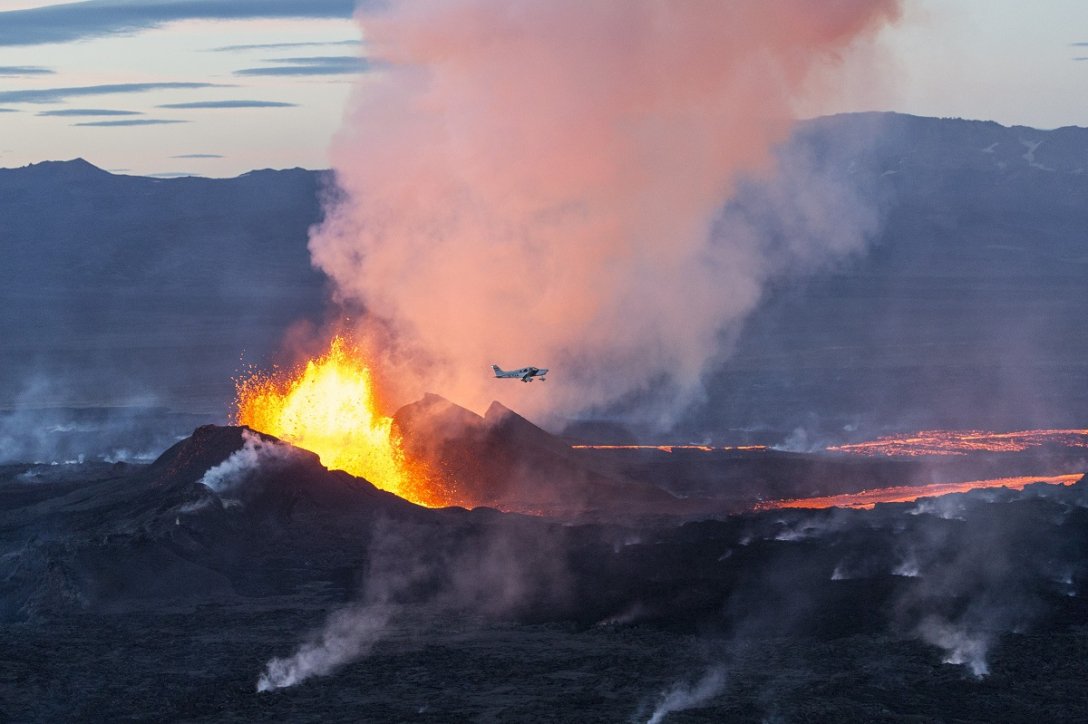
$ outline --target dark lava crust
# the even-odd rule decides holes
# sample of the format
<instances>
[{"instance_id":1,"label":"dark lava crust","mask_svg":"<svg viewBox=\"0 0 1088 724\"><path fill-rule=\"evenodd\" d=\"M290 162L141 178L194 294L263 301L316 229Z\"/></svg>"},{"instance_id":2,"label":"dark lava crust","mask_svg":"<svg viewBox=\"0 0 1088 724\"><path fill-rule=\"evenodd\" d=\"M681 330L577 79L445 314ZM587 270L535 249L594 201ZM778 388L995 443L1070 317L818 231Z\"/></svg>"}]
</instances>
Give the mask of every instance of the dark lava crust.
<instances>
[{"instance_id":1,"label":"dark lava crust","mask_svg":"<svg viewBox=\"0 0 1088 724\"><path fill-rule=\"evenodd\" d=\"M645 721L668 691L720 670L719 685L666 721L1082 721L1088 716L1082 666L1088 658L1088 483L984 491L857 511L778 511L722 517L581 522L478 510L418 508L353 477L324 469L314 456L244 430L208 426L169 450L152 465L87 465L36 478L10 467L0 471L0 611L4 653L0 660L0 719L8 721L117 720L248 721ZM270 659L289 656L337 611L366 612L379 606L390 614L368 649L327 673L286 689L257 694L256 681ZM233 460L237 473L213 491L207 472ZM988 672L978 678L969 665L981 662ZM261 451L243 466L246 448Z\"/></svg>"}]
</instances>

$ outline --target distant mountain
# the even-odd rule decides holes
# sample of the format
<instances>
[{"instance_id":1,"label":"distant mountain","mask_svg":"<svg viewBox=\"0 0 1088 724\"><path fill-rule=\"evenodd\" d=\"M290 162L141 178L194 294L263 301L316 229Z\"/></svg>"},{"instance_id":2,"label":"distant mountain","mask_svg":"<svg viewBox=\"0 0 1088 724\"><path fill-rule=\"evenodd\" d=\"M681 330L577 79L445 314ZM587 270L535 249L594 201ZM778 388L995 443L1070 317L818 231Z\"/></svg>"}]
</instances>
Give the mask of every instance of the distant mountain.
<instances>
[{"instance_id":1,"label":"distant mountain","mask_svg":"<svg viewBox=\"0 0 1088 724\"><path fill-rule=\"evenodd\" d=\"M238 371L240 354L262 362L276 349L289 325L300 320L321 318L326 300L323 277L311 268L306 244L308 227L321 219L320 196L328 181L327 174L299 169L251 172L233 179L182 178L158 179L109 174L81 159L0 170L0 286L4 301L0 314L0 408L14 403L96 405L156 400L176 408L206 412L222 410L231 393L231 376Z\"/></svg>"},{"instance_id":2,"label":"distant mountain","mask_svg":"<svg viewBox=\"0 0 1088 724\"><path fill-rule=\"evenodd\" d=\"M798 430L793 443L802 448L829 437L872 434L874 428L939 426L1012 428L1042 425L1086 425L1088 419L1088 227L1088 128L1065 128L1049 131L984 122L870 113L821 118L802 125L780 154L787 164L804 158L813 180L842 184L880 215L879 231L864 251L807 277L789 276L776 280L738 338L734 354L709 381L709 402L699 415L705 432L734 427ZM745 189L733 204L755 209L776 190L765 185Z\"/></svg>"},{"instance_id":3,"label":"distant mountain","mask_svg":"<svg viewBox=\"0 0 1088 724\"><path fill-rule=\"evenodd\" d=\"M841 188L859 211L876 219L874 236L862 252L773 276L761 304L733 342L734 353L706 379L707 401L682 421L674 436L747 437L804 449L827 437L838 439L894 427L1088 425L1088 329L1088 128L1041 130L973 121L866 112L805 121L779 152L783 177L744 184L725 212L742 214L778 244L805 244L806 227L782 223L780 212L807 203L805 189ZM265 363L293 323L322 319L327 297L324 278L310 266L306 230L322 217L320 200L330 184L330 174L299 169L254 172L232 179L156 179L113 175L78 159L0 171L0 405L155 403L183 411L223 412L240 357Z\"/></svg>"}]
</instances>

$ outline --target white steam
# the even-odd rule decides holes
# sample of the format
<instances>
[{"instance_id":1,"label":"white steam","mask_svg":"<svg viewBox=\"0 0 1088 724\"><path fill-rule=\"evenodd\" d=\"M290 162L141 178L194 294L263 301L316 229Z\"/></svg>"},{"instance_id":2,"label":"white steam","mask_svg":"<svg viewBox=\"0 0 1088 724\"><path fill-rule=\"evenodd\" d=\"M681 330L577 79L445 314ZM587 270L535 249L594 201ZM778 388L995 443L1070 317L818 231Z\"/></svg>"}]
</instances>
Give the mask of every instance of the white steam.
<instances>
[{"instance_id":1,"label":"white steam","mask_svg":"<svg viewBox=\"0 0 1088 724\"><path fill-rule=\"evenodd\" d=\"M388 606L367 606L344 609L332 613L324 627L299 646L295 653L288 657L271 659L257 681L257 692L266 692L295 685L312 677L328 675L341 666L367 654L384 633L393 611Z\"/></svg>"},{"instance_id":2,"label":"white steam","mask_svg":"<svg viewBox=\"0 0 1088 724\"><path fill-rule=\"evenodd\" d=\"M942 618L936 617L928 617L919 625L918 632L920 637L929 644L934 645L945 651L944 663L966 666L975 678L982 678L988 675L989 671L987 660L987 654L990 644L989 636L983 632L969 631L964 626L958 626Z\"/></svg>"},{"instance_id":3,"label":"white steam","mask_svg":"<svg viewBox=\"0 0 1088 724\"><path fill-rule=\"evenodd\" d=\"M769 150L789 136L796 102L828 90L814 81L837 70L845 54L899 16L899 0L766 0L756 3L691 0L452 0L441 3L388 2L365 6L357 15L380 69L360 81L330 155L342 195L310 239L313 262L333 279L338 300L365 308L356 334L369 346L395 400L406 401L432 389L478 410L501 394L505 404L538 417L627 402L661 421L699 395L702 376L759 300L764 283L778 274L807 270L862 247L876 222L851 181L813 173L805 159L790 159L779 167L785 173L751 210L721 219L723 207L744 178L767 173L775 165ZM491 364L549 366L556 384L496 386L487 371Z\"/></svg>"},{"instance_id":4,"label":"white steam","mask_svg":"<svg viewBox=\"0 0 1088 724\"><path fill-rule=\"evenodd\" d=\"M279 464L292 458L295 454L294 448L266 440L259 435L248 430L242 430L243 445L222 462L206 471L199 482L218 494L236 491L252 474L263 467Z\"/></svg>"},{"instance_id":5,"label":"white steam","mask_svg":"<svg viewBox=\"0 0 1088 724\"><path fill-rule=\"evenodd\" d=\"M726 682L725 670L720 667L712 667L698 681L690 684L678 683L663 693L660 702L647 720L647 724L660 724L668 714L697 707L707 702L716 696L724 689Z\"/></svg>"}]
</instances>

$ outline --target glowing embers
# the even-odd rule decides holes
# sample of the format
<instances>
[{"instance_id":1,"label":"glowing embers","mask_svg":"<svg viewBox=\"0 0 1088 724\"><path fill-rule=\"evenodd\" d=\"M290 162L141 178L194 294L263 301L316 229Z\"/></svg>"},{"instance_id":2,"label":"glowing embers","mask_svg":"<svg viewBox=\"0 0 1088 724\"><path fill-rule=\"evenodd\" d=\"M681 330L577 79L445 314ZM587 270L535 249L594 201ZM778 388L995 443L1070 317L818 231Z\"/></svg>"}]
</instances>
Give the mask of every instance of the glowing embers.
<instances>
[{"instance_id":1,"label":"glowing embers","mask_svg":"<svg viewBox=\"0 0 1088 724\"><path fill-rule=\"evenodd\" d=\"M889 436L866 442L827 447L828 451L870 456L902 456L963 455L980 452L1021 452L1027 449L1047 445L1066 447L1088 447L1088 430L1033 430L1008 432L929 430L902 436Z\"/></svg>"},{"instance_id":2,"label":"glowing embers","mask_svg":"<svg viewBox=\"0 0 1088 724\"><path fill-rule=\"evenodd\" d=\"M1083 473L1066 475L1046 476L1025 476L950 483L940 483L917 486L897 486L822 497L767 501L758 505L757 509L798 508L824 508L837 507L861 509L869 509L880 503L892 503L911 502L924 497L934 497L980 489L1002 487L1021 491L1026 485L1039 482L1056 485L1070 486L1082 478Z\"/></svg>"},{"instance_id":3,"label":"glowing embers","mask_svg":"<svg viewBox=\"0 0 1088 724\"><path fill-rule=\"evenodd\" d=\"M269 374L255 372L236 381L235 422L276 437L317 454L325 466L365 478L376 486L416 503L433 506L446 504L442 494L428 485L428 477L422 467L406 459L392 419L380 414L371 374L358 349L337 336L323 355L287 372L279 371Z\"/></svg>"}]
</instances>

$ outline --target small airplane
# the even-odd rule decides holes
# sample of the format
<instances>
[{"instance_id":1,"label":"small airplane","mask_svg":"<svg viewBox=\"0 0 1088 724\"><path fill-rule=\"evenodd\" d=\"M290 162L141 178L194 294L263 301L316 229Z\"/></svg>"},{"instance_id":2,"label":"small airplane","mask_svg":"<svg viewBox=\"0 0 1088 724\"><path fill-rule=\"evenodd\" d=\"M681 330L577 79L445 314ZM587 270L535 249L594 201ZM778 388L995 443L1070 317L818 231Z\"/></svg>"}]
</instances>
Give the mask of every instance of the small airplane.
<instances>
[{"instance_id":1,"label":"small airplane","mask_svg":"<svg viewBox=\"0 0 1088 724\"><path fill-rule=\"evenodd\" d=\"M539 378L540 381L546 381L545 376L549 370L535 367L529 367L508 371L502 370L498 365L492 364L492 368L496 378L519 378L524 382L529 383L535 378Z\"/></svg>"}]
</instances>

